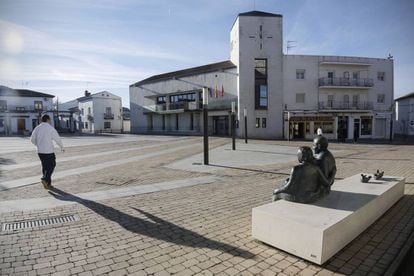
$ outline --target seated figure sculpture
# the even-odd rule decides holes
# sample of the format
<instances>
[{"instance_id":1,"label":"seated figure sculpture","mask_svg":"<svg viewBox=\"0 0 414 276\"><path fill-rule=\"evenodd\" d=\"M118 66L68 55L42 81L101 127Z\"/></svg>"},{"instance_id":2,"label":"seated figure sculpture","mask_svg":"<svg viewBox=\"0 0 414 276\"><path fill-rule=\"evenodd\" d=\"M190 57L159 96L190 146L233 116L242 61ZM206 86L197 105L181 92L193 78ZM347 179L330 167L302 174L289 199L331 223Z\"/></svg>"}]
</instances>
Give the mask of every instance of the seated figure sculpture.
<instances>
[{"instance_id":1,"label":"seated figure sculpture","mask_svg":"<svg viewBox=\"0 0 414 276\"><path fill-rule=\"evenodd\" d=\"M310 147L300 147L298 151L298 160L300 164L293 167L289 178L284 182L280 188L274 190L273 194L272 201L283 199L290 201L302 203L311 203L316 201L322 197L329 193L331 183L317 164L318 160L314 158Z\"/></svg>"},{"instance_id":2,"label":"seated figure sculpture","mask_svg":"<svg viewBox=\"0 0 414 276\"><path fill-rule=\"evenodd\" d=\"M331 152L328 149L328 141L323 135L319 135L313 139L314 144L313 146L315 154L314 157L315 157L317 166L320 168L327 179L329 183L324 192L327 194L330 192L331 187L334 182L334 179L337 171L335 159Z\"/></svg>"}]
</instances>

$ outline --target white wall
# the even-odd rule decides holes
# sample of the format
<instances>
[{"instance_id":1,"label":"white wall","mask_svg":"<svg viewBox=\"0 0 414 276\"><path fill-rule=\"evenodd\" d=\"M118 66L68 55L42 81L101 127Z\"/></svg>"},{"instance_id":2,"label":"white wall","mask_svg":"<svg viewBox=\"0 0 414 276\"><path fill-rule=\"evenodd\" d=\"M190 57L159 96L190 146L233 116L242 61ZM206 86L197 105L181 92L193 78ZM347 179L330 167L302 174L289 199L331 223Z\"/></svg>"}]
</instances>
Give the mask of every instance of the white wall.
<instances>
[{"instance_id":1,"label":"white wall","mask_svg":"<svg viewBox=\"0 0 414 276\"><path fill-rule=\"evenodd\" d=\"M282 17L275 17L239 16L233 28L233 39L239 39L238 67L239 81L238 85L239 89L239 106L238 117L240 120L238 132L239 136L244 136L244 126L243 109L247 108L247 122L248 136L258 138L281 138L283 131L283 84L282 77L283 67L282 48L283 44L282 25ZM254 67L256 58L267 58L268 87L268 110L256 110L255 105L255 84ZM267 128L255 128L256 118L267 118ZM259 39L259 27L262 26L263 39ZM237 54L233 53L232 58L237 61Z\"/></svg>"},{"instance_id":2,"label":"white wall","mask_svg":"<svg viewBox=\"0 0 414 276\"><path fill-rule=\"evenodd\" d=\"M144 113L147 107L152 106L156 104L154 97L157 95L174 94L182 92L197 90L201 90L201 86L209 87L213 92L213 97L209 97L209 104L213 105L220 101L231 101L237 98L237 91L236 84L237 74L235 69L226 69L228 70L212 72L204 74L185 77L178 79L172 79L149 84L145 84L139 87L130 86L131 124L131 132L136 133L146 133L148 130L147 117ZM171 130L175 131L175 118L172 114L174 118L170 119ZM214 92L216 85L219 92L218 98L214 98ZM222 83L224 88L224 97L221 96L221 89ZM168 125L166 115L166 129ZM147 98L149 96L153 98Z\"/></svg>"}]
</instances>

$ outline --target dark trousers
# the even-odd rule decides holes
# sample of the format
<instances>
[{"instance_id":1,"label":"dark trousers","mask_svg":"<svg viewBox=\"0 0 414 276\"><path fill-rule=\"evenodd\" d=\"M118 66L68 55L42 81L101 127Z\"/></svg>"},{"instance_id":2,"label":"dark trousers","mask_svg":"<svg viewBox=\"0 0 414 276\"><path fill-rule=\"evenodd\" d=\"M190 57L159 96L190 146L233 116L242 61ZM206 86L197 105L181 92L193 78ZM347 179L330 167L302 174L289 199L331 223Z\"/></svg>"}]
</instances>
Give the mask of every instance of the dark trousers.
<instances>
[{"instance_id":1,"label":"dark trousers","mask_svg":"<svg viewBox=\"0 0 414 276\"><path fill-rule=\"evenodd\" d=\"M51 183L51 176L53 172L56 165L56 158L54 153L48 154L43 154L39 153L38 155L41 161L42 167L42 171L43 175L41 179L44 180L46 180L50 185Z\"/></svg>"}]
</instances>

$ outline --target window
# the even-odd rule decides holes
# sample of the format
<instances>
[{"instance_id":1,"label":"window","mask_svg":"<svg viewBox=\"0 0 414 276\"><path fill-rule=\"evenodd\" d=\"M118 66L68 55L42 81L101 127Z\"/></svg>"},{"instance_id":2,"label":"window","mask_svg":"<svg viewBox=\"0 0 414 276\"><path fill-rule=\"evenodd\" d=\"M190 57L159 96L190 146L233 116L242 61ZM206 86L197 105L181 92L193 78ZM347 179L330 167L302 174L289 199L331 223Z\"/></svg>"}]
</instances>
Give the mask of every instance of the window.
<instances>
[{"instance_id":1,"label":"window","mask_svg":"<svg viewBox=\"0 0 414 276\"><path fill-rule=\"evenodd\" d=\"M371 135L372 133L372 118L370 117L361 117L361 135Z\"/></svg>"},{"instance_id":2,"label":"window","mask_svg":"<svg viewBox=\"0 0 414 276\"><path fill-rule=\"evenodd\" d=\"M158 97L157 98L157 104L161 104L166 102L166 97L164 96L160 96Z\"/></svg>"},{"instance_id":3,"label":"window","mask_svg":"<svg viewBox=\"0 0 414 276\"><path fill-rule=\"evenodd\" d=\"M334 95L328 95L328 107L333 107L334 99Z\"/></svg>"},{"instance_id":4,"label":"window","mask_svg":"<svg viewBox=\"0 0 414 276\"><path fill-rule=\"evenodd\" d=\"M296 93L296 103L305 103L305 94L303 93Z\"/></svg>"},{"instance_id":5,"label":"window","mask_svg":"<svg viewBox=\"0 0 414 276\"><path fill-rule=\"evenodd\" d=\"M350 75L348 71L345 71L343 75L345 79L349 79L350 77Z\"/></svg>"},{"instance_id":6,"label":"window","mask_svg":"<svg viewBox=\"0 0 414 276\"><path fill-rule=\"evenodd\" d=\"M104 129L110 129L111 127L111 122L104 122Z\"/></svg>"},{"instance_id":7,"label":"window","mask_svg":"<svg viewBox=\"0 0 414 276\"><path fill-rule=\"evenodd\" d=\"M7 101L5 100L0 100L0 110L7 110Z\"/></svg>"},{"instance_id":8,"label":"window","mask_svg":"<svg viewBox=\"0 0 414 276\"><path fill-rule=\"evenodd\" d=\"M171 103L180 102L185 101L183 102L195 101L196 96L194 91L190 93L186 93L177 95L171 95L170 97L170 101ZM165 96L161 96L157 98L157 103L165 103Z\"/></svg>"},{"instance_id":9,"label":"window","mask_svg":"<svg viewBox=\"0 0 414 276\"><path fill-rule=\"evenodd\" d=\"M3 128L4 126L4 119L0 119L0 128Z\"/></svg>"},{"instance_id":10,"label":"window","mask_svg":"<svg viewBox=\"0 0 414 276\"><path fill-rule=\"evenodd\" d=\"M260 98L259 103L260 107L267 107L268 105L268 96L267 85L260 85Z\"/></svg>"},{"instance_id":11,"label":"window","mask_svg":"<svg viewBox=\"0 0 414 276\"><path fill-rule=\"evenodd\" d=\"M255 69L254 67L255 75L255 105L256 109L267 109L268 105L268 96L267 75L267 59L255 59Z\"/></svg>"},{"instance_id":12,"label":"window","mask_svg":"<svg viewBox=\"0 0 414 276\"><path fill-rule=\"evenodd\" d=\"M34 110L39 111L43 110L43 105L42 101L34 101Z\"/></svg>"},{"instance_id":13,"label":"window","mask_svg":"<svg viewBox=\"0 0 414 276\"><path fill-rule=\"evenodd\" d=\"M317 129L320 128L321 128L323 133L326 134L333 134L334 124L333 122L319 122L315 121L314 124L314 133L317 134Z\"/></svg>"},{"instance_id":14,"label":"window","mask_svg":"<svg viewBox=\"0 0 414 276\"><path fill-rule=\"evenodd\" d=\"M297 69L296 72L296 79L305 79L305 69Z\"/></svg>"},{"instance_id":15,"label":"window","mask_svg":"<svg viewBox=\"0 0 414 276\"><path fill-rule=\"evenodd\" d=\"M91 115L91 109L92 108L88 107L88 115Z\"/></svg>"},{"instance_id":16,"label":"window","mask_svg":"<svg viewBox=\"0 0 414 276\"><path fill-rule=\"evenodd\" d=\"M328 78L334 78L334 73L335 72L332 71L328 72Z\"/></svg>"},{"instance_id":17,"label":"window","mask_svg":"<svg viewBox=\"0 0 414 276\"><path fill-rule=\"evenodd\" d=\"M377 79L380 81L385 81L385 72L377 72Z\"/></svg>"},{"instance_id":18,"label":"window","mask_svg":"<svg viewBox=\"0 0 414 276\"><path fill-rule=\"evenodd\" d=\"M85 128L88 129L89 127L88 126L88 122L85 122Z\"/></svg>"},{"instance_id":19,"label":"window","mask_svg":"<svg viewBox=\"0 0 414 276\"><path fill-rule=\"evenodd\" d=\"M359 72L353 72L353 79L359 79Z\"/></svg>"},{"instance_id":20,"label":"window","mask_svg":"<svg viewBox=\"0 0 414 276\"><path fill-rule=\"evenodd\" d=\"M344 98L343 96L344 103L349 103L349 95L344 95Z\"/></svg>"},{"instance_id":21,"label":"window","mask_svg":"<svg viewBox=\"0 0 414 276\"><path fill-rule=\"evenodd\" d=\"M267 119L266 118L262 118L262 128L266 128L267 124Z\"/></svg>"},{"instance_id":22,"label":"window","mask_svg":"<svg viewBox=\"0 0 414 276\"><path fill-rule=\"evenodd\" d=\"M260 128L260 118L256 118L256 123L255 127L258 128Z\"/></svg>"},{"instance_id":23,"label":"window","mask_svg":"<svg viewBox=\"0 0 414 276\"><path fill-rule=\"evenodd\" d=\"M84 115L84 108L82 108L81 111L81 115Z\"/></svg>"},{"instance_id":24,"label":"window","mask_svg":"<svg viewBox=\"0 0 414 276\"><path fill-rule=\"evenodd\" d=\"M111 111L111 107L106 107L105 112L107 114L111 114L112 112Z\"/></svg>"},{"instance_id":25,"label":"window","mask_svg":"<svg viewBox=\"0 0 414 276\"><path fill-rule=\"evenodd\" d=\"M359 102L359 95L353 95L352 98L352 105L353 107L357 107Z\"/></svg>"},{"instance_id":26,"label":"window","mask_svg":"<svg viewBox=\"0 0 414 276\"><path fill-rule=\"evenodd\" d=\"M383 103L381 104L385 103L385 94L378 94L377 97L377 103Z\"/></svg>"}]
</instances>

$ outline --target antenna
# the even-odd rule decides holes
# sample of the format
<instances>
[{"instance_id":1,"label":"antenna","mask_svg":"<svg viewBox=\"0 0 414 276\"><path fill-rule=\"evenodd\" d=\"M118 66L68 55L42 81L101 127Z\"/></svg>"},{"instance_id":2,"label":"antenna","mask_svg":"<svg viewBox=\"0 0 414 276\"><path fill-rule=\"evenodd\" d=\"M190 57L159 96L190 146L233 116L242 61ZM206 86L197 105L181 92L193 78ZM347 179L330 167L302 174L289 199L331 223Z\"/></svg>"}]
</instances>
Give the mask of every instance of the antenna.
<instances>
[{"instance_id":1,"label":"antenna","mask_svg":"<svg viewBox=\"0 0 414 276\"><path fill-rule=\"evenodd\" d=\"M286 50L286 54L288 54L289 50L290 49L296 47L296 46L291 44L296 43L297 43L297 41L289 40L287 42Z\"/></svg>"}]
</instances>

